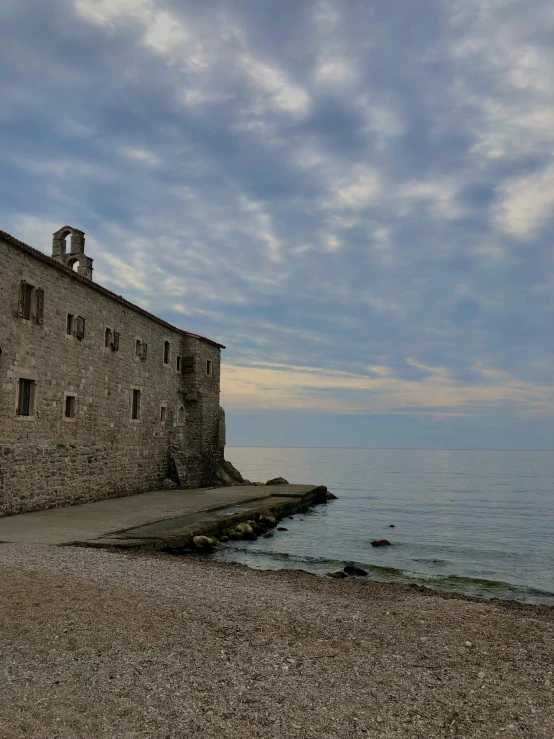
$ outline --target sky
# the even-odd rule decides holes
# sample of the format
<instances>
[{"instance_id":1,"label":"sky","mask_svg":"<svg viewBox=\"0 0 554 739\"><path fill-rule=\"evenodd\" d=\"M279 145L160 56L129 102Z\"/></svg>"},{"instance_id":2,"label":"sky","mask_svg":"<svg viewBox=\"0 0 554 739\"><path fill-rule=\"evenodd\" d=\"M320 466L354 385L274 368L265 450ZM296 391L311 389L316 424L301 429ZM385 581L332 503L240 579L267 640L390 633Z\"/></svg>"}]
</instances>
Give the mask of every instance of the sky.
<instances>
[{"instance_id":1,"label":"sky","mask_svg":"<svg viewBox=\"0 0 554 739\"><path fill-rule=\"evenodd\" d=\"M0 5L0 228L50 254L52 233L65 224L86 231L86 253L94 258L95 280L174 324L223 343L222 394L230 445L554 449L554 6L550 0L378 0L364 3L290 0L4 0Z\"/></svg>"}]
</instances>

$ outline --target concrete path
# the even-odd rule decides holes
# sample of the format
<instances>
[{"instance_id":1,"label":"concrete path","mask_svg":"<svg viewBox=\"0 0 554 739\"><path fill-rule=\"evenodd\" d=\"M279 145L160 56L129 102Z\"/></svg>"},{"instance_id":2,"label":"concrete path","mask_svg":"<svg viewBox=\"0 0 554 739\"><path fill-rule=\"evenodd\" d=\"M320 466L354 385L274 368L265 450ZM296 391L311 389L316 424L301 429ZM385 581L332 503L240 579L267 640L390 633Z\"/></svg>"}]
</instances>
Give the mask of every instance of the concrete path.
<instances>
[{"instance_id":1,"label":"concrete path","mask_svg":"<svg viewBox=\"0 0 554 739\"><path fill-rule=\"evenodd\" d=\"M174 531L204 518L197 514L220 511L207 516L218 519L227 508L230 515L240 508L253 511L257 506L243 506L252 501L260 501L260 509L267 509L269 500L287 498L302 499L316 490L318 486L292 485L243 486L208 489L157 491L73 506L52 509L0 518L0 542L35 543L57 545L79 542L86 543L98 540L104 540L117 534L130 541L132 531L140 531L141 538L151 539L158 537L155 532Z\"/></svg>"}]
</instances>

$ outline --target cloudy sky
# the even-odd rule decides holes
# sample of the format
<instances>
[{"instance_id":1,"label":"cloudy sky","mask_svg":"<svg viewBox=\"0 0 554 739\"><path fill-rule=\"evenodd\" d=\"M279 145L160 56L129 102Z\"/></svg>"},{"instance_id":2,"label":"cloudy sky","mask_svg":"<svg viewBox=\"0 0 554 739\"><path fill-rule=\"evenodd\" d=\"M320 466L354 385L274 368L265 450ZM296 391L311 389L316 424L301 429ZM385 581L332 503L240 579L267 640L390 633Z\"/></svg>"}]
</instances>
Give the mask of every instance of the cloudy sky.
<instances>
[{"instance_id":1,"label":"cloudy sky","mask_svg":"<svg viewBox=\"0 0 554 739\"><path fill-rule=\"evenodd\" d=\"M550 0L376 0L362 3L292 0L3 0L0 7L0 228L48 253L52 233L65 223L85 230L97 281L176 324L225 343L223 389L231 444L516 448L554 448L554 6Z\"/></svg>"}]
</instances>

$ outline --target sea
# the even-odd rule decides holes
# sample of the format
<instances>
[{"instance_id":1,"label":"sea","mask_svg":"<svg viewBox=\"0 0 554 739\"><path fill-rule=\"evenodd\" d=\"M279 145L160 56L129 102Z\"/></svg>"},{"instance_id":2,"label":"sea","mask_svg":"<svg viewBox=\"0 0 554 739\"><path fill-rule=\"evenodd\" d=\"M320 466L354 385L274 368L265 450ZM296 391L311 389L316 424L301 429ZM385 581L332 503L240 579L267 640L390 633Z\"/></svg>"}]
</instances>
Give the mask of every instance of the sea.
<instances>
[{"instance_id":1,"label":"sea","mask_svg":"<svg viewBox=\"0 0 554 739\"><path fill-rule=\"evenodd\" d=\"M226 457L251 481L265 481L279 475L294 483L324 484L338 499L280 522L288 530L251 542L229 542L214 555L220 561L231 561L262 569L300 569L321 575L352 562L366 570L370 579L391 582L416 583L432 589L453 591L480 597L503 599L554 606L554 451L496 451L385 449L227 447ZM370 543L377 538L391 541L390 547L374 548Z\"/></svg>"}]
</instances>

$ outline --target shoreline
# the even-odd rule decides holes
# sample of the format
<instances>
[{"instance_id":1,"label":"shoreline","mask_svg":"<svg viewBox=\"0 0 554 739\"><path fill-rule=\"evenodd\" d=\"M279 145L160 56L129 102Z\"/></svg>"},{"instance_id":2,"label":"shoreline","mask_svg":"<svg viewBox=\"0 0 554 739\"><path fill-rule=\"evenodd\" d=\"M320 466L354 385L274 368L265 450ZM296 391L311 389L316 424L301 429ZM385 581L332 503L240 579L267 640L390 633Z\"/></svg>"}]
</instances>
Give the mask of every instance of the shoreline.
<instances>
[{"instance_id":1,"label":"shoreline","mask_svg":"<svg viewBox=\"0 0 554 739\"><path fill-rule=\"evenodd\" d=\"M256 570L237 563L215 562L206 557L2 543L0 547L0 611L3 645L0 662L7 681L0 702L1 739L72 739L76 736L104 739L179 739L200 734L204 737L292 737L426 737L493 737L506 730L512 736L550 738L554 733L554 609L548 606L489 600L396 583L383 583L353 578L340 581L293 570Z\"/></svg>"}]
</instances>

